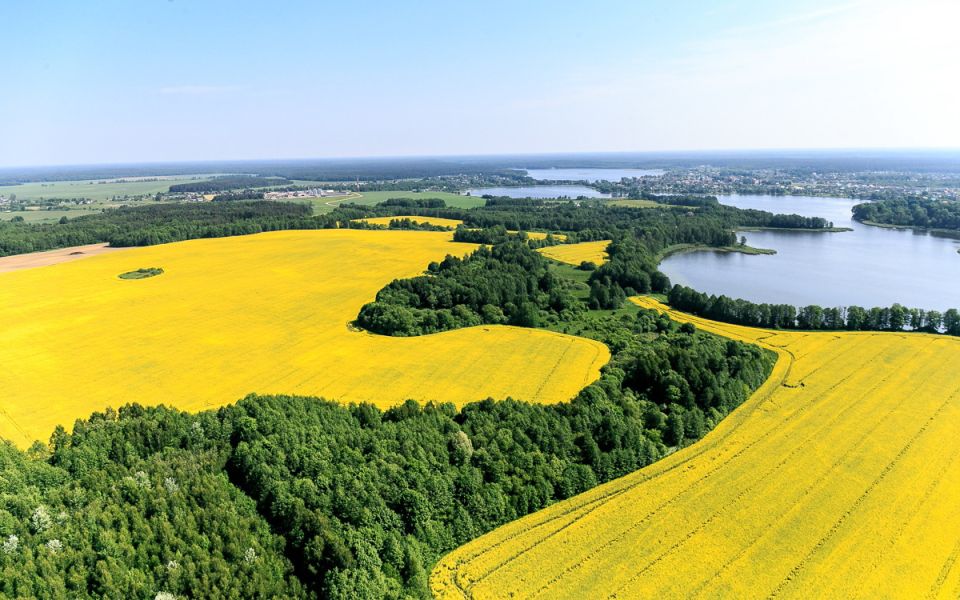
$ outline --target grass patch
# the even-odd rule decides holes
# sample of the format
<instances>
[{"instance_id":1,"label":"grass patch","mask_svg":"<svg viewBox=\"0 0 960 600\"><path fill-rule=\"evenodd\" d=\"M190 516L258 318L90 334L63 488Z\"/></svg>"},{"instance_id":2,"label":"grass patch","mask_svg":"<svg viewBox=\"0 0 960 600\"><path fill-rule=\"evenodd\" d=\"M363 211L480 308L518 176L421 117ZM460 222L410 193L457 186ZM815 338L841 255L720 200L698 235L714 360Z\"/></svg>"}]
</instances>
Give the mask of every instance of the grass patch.
<instances>
[{"instance_id":1,"label":"grass patch","mask_svg":"<svg viewBox=\"0 0 960 600\"><path fill-rule=\"evenodd\" d=\"M560 333L575 335L592 339L599 339L600 335L597 325L602 318L612 316L632 319L640 310L638 306L631 302L627 302L619 308L610 310L604 309L592 309L584 310L581 317L574 321L565 321L561 319L549 320L541 325L543 328ZM587 303L590 295L590 289L587 282L592 272L581 270L571 265L550 260L549 269L554 275L569 281L569 292L580 301Z\"/></svg>"},{"instance_id":2,"label":"grass patch","mask_svg":"<svg viewBox=\"0 0 960 600\"><path fill-rule=\"evenodd\" d=\"M142 279L158 276L164 272L163 268L152 267L150 268L141 268L136 270L123 273L118 276L121 279L131 280Z\"/></svg>"},{"instance_id":3,"label":"grass patch","mask_svg":"<svg viewBox=\"0 0 960 600\"><path fill-rule=\"evenodd\" d=\"M637 208L670 208L671 205L659 203L651 200L641 199L618 199L608 202L609 205L614 206Z\"/></svg>"}]
</instances>

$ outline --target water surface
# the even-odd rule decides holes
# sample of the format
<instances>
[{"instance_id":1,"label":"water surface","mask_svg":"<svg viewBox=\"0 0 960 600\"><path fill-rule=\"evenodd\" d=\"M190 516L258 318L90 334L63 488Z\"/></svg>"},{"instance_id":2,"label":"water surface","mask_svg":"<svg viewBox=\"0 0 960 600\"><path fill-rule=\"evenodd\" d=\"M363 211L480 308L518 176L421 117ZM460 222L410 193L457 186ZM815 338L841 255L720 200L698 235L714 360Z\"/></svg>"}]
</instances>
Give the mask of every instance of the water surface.
<instances>
[{"instance_id":1,"label":"water surface","mask_svg":"<svg viewBox=\"0 0 960 600\"><path fill-rule=\"evenodd\" d=\"M863 225L852 221L850 208L861 201L848 199L790 196L732 196L719 196L722 203L743 208L756 208L773 212L825 217L839 227L852 227L854 231L839 233L786 232L740 232L751 246L776 249L777 255L745 255L737 253L697 252L670 256L660 267L673 281L705 292L762 302L831 306L887 306L897 302L912 307L941 310L960 306L960 244L957 240L914 230L896 230Z\"/></svg>"}]
</instances>

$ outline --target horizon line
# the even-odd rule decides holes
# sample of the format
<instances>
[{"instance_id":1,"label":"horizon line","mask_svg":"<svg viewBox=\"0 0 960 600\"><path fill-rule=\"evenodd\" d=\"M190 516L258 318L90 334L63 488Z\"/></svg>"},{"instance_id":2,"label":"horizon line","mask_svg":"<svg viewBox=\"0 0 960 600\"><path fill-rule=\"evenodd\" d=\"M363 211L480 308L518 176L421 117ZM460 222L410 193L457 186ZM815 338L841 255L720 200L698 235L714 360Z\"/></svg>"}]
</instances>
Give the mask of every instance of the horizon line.
<instances>
[{"instance_id":1,"label":"horizon line","mask_svg":"<svg viewBox=\"0 0 960 600\"><path fill-rule=\"evenodd\" d=\"M51 163L44 164L0 165L0 172L21 169L163 166L238 163L262 163L342 161L424 160L431 159L478 159L542 157L611 156L636 156L665 157L709 155L753 155L795 153L837 154L854 153L877 153L886 154L909 153L960 153L960 146L910 146L904 147L788 147L752 148L722 148L700 149L583 151L566 151L471 153L390 155L342 155L275 158L217 158L144 160L131 162Z\"/></svg>"}]
</instances>

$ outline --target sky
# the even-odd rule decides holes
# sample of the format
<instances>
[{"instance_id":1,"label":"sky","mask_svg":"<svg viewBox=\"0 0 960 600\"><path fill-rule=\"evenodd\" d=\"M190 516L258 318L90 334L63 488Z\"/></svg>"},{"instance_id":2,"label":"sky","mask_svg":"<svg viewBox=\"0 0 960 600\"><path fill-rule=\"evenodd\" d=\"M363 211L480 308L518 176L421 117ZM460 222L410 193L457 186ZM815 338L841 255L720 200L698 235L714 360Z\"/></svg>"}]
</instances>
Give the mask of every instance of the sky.
<instances>
[{"instance_id":1,"label":"sky","mask_svg":"<svg viewBox=\"0 0 960 600\"><path fill-rule=\"evenodd\" d=\"M561 0L252 1L242 0L1 0L0 5L0 166L203 160L791 148L960 148L960 0L642 0L568 2Z\"/></svg>"}]
</instances>

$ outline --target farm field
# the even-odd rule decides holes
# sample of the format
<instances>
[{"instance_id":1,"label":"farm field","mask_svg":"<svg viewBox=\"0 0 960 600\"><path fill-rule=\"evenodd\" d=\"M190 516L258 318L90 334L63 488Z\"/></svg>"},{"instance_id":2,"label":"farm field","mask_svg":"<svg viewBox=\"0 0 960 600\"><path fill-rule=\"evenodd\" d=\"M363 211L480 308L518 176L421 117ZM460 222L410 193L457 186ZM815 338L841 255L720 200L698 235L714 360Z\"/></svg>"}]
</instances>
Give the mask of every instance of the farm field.
<instances>
[{"instance_id":1,"label":"farm field","mask_svg":"<svg viewBox=\"0 0 960 600\"><path fill-rule=\"evenodd\" d=\"M18 216L23 218L26 223L56 223L63 217L70 219L86 215L97 214L103 211L101 207L85 206L79 206L72 209L40 210L8 211L0 212L0 220L9 221Z\"/></svg>"},{"instance_id":2,"label":"farm field","mask_svg":"<svg viewBox=\"0 0 960 600\"><path fill-rule=\"evenodd\" d=\"M438 198L443 200L448 207L463 208L471 208L485 205L485 199L478 197L473 197L447 192L374 191L360 192L360 198L350 199L349 202L362 205L374 205L392 198L427 199Z\"/></svg>"},{"instance_id":3,"label":"farm field","mask_svg":"<svg viewBox=\"0 0 960 600\"><path fill-rule=\"evenodd\" d=\"M601 241L585 242L574 244L566 244L547 247L539 249L540 252L549 258L572 265L579 265L584 261L589 261L599 265L607 261L606 248L610 243L610 239Z\"/></svg>"},{"instance_id":4,"label":"farm field","mask_svg":"<svg viewBox=\"0 0 960 600\"><path fill-rule=\"evenodd\" d=\"M371 401L384 408L407 399L461 402L509 396L535 402L563 402L599 376L599 368L609 360L609 350L599 342L545 331L501 326L484 326L413 338L382 337L353 329L350 324L361 306L393 279L414 276L447 254L466 254L476 246L451 242L450 232L322 230L288 231L135 248L73 262L0 274L0 364L0 389L5 390L0 412L0 434L23 448L36 439L46 440L58 423L70 427L75 419L105 408L133 402L149 405L163 403L194 412L231 403L251 392L314 395L345 401ZM163 268L164 274L141 280L119 280L120 273L148 267Z\"/></svg>"},{"instance_id":5,"label":"farm field","mask_svg":"<svg viewBox=\"0 0 960 600\"><path fill-rule=\"evenodd\" d=\"M405 215L381 217L374 217L359 219L356 220L372 224L379 225L388 226L392 220L399 219L409 219L415 222L447 227L454 229L464 223L461 220L427 216ZM529 239L536 240L542 240L551 235L558 240L562 241L567 239L567 236L563 234L550 234L543 232L526 232ZM508 233L518 234L518 231L508 230Z\"/></svg>"},{"instance_id":6,"label":"farm field","mask_svg":"<svg viewBox=\"0 0 960 600\"><path fill-rule=\"evenodd\" d=\"M119 179L42 182L34 182L10 186L0 186L0 195L7 196L15 193L18 200L37 200L57 198L64 199L87 198L97 202L106 202L117 196L128 196L151 195L168 191L170 186L176 184L209 179L212 175L190 175L186 176L140 178Z\"/></svg>"},{"instance_id":7,"label":"farm field","mask_svg":"<svg viewBox=\"0 0 960 600\"><path fill-rule=\"evenodd\" d=\"M599 598L685 597L886 598L957 597L960 593L960 522L955 515L960 496L960 376L954 367L960 359L960 340L927 334L856 332L781 332L728 325L669 311L676 320L694 323L703 330L769 347L780 355L771 377L751 398L700 441L651 466L495 530L445 557L431 575L431 587L440 598ZM669 310L653 299L633 299L643 307Z\"/></svg>"},{"instance_id":8,"label":"farm field","mask_svg":"<svg viewBox=\"0 0 960 600\"><path fill-rule=\"evenodd\" d=\"M409 219L414 222L439 226L448 227L452 229L463 223L461 220L436 217L422 216L403 216L379 217L374 217L361 219L357 219L370 224L388 226L392 220L401 219Z\"/></svg>"},{"instance_id":9,"label":"farm field","mask_svg":"<svg viewBox=\"0 0 960 600\"><path fill-rule=\"evenodd\" d=\"M392 198L428 199L437 198L443 199L448 207L463 208L471 208L484 205L485 201L481 198L465 196L448 192L420 192L398 191L372 191L363 193L352 192L347 196L336 198L321 198L293 200L300 202L308 202L313 208L315 214L320 214L332 211L337 206L342 203L349 203L367 206L372 206ZM337 189L342 189L345 184L322 184Z\"/></svg>"},{"instance_id":10,"label":"farm field","mask_svg":"<svg viewBox=\"0 0 960 600\"><path fill-rule=\"evenodd\" d=\"M555 239L560 241L564 241L568 238L565 234L555 233L549 234L545 232L531 231L526 232L529 239L534 240L539 240L546 239L547 235L552 235ZM515 231L511 231L511 233L516 233Z\"/></svg>"}]
</instances>

